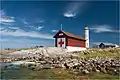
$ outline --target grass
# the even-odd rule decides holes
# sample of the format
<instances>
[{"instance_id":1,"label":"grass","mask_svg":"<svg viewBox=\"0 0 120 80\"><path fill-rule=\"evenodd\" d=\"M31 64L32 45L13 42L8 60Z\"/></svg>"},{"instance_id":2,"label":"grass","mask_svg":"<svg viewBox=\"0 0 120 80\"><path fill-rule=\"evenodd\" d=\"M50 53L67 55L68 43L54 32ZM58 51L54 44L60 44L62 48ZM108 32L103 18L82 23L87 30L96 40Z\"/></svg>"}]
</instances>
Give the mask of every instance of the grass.
<instances>
[{"instance_id":1,"label":"grass","mask_svg":"<svg viewBox=\"0 0 120 80\"><path fill-rule=\"evenodd\" d=\"M93 72L95 73L90 73L89 75L85 75L81 74L83 75L79 74L80 75L73 74L71 70L59 69L44 69L39 71L35 71L24 68L23 68L19 70L12 70L6 71L8 70L2 70L2 79L3 77L3 73L6 77L6 79L27 79L32 80L37 79L41 80L40 79L44 80L42 79L47 80L102 80L100 79L107 80L119 80L117 75L112 75L101 73L97 73Z\"/></svg>"},{"instance_id":2,"label":"grass","mask_svg":"<svg viewBox=\"0 0 120 80\"><path fill-rule=\"evenodd\" d=\"M106 50L102 51L98 51L98 49L92 49L96 52L89 53L87 54L79 53L78 51L79 57L80 58L85 58L86 59L99 57L97 58L119 58L120 54L120 48L117 49L113 49L115 50L109 49L107 52Z\"/></svg>"}]
</instances>

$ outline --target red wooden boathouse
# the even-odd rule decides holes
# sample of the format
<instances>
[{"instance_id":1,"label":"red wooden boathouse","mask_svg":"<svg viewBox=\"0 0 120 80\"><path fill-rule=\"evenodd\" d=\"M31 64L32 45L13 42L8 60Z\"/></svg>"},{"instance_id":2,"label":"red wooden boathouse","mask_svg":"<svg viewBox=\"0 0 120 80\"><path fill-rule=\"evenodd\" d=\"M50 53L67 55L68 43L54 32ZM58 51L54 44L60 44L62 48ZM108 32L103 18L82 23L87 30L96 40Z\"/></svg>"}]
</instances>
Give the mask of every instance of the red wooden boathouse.
<instances>
[{"instance_id":1,"label":"red wooden boathouse","mask_svg":"<svg viewBox=\"0 0 120 80\"><path fill-rule=\"evenodd\" d=\"M85 44L86 41L85 38L72 34L61 30L60 30L55 34L54 39L55 37L55 46L58 47L67 48L69 52L70 51L77 51L83 49L83 50L86 49Z\"/></svg>"}]
</instances>

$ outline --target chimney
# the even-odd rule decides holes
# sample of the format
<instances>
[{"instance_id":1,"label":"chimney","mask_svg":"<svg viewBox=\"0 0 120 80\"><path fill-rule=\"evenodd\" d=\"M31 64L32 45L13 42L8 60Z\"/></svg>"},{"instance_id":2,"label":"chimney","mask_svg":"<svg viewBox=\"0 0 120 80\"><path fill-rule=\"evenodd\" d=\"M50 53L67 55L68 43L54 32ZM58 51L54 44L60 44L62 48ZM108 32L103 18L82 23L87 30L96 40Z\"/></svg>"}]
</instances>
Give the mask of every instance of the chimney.
<instances>
[{"instance_id":1,"label":"chimney","mask_svg":"<svg viewBox=\"0 0 120 80\"><path fill-rule=\"evenodd\" d=\"M89 30L87 26L84 28L85 36L85 40L86 40L85 44L86 48L89 48Z\"/></svg>"}]
</instances>

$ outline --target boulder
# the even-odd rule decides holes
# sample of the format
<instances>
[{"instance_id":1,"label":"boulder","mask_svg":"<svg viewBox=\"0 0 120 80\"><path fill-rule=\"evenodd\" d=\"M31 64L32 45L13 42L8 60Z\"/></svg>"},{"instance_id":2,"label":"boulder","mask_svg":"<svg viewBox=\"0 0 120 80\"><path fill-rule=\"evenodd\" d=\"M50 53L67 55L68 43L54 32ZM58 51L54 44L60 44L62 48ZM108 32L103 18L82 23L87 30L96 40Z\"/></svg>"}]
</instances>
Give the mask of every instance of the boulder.
<instances>
[{"instance_id":1,"label":"boulder","mask_svg":"<svg viewBox=\"0 0 120 80\"><path fill-rule=\"evenodd\" d=\"M39 63L44 64L48 63L45 61L39 61Z\"/></svg>"},{"instance_id":2,"label":"boulder","mask_svg":"<svg viewBox=\"0 0 120 80\"><path fill-rule=\"evenodd\" d=\"M41 70L42 68L43 67L39 65L35 67L35 70Z\"/></svg>"},{"instance_id":3,"label":"boulder","mask_svg":"<svg viewBox=\"0 0 120 80\"><path fill-rule=\"evenodd\" d=\"M41 65L42 69L49 69L53 68L51 64L43 64L45 65Z\"/></svg>"},{"instance_id":4,"label":"boulder","mask_svg":"<svg viewBox=\"0 0 120 80\"><path fill-rule=\"evenodd\" d=\"M36 67L34 66L30 66L28 69L34 70Z\"/></svg>"},{"instance_id":5,"label":"boulder","mask_svg":"<svg viewBox=\"0 0 120 80\"><path fill-rule=\"evenodd\" d=\"M102 68L102 66L100 71L104 73L106 73L108 72L104 69L106 68Z\"/></svg>"},{"instance_id":6,"label":"boulder","mask_svg":"<svg viewBox=\"0 0 120 80\"><path fill-rule=\"evenodd\" d=\"M86 69L85 69L81 71L83 72L81 73L87 74L91 73Z\"/></svg>"}]
</instances>

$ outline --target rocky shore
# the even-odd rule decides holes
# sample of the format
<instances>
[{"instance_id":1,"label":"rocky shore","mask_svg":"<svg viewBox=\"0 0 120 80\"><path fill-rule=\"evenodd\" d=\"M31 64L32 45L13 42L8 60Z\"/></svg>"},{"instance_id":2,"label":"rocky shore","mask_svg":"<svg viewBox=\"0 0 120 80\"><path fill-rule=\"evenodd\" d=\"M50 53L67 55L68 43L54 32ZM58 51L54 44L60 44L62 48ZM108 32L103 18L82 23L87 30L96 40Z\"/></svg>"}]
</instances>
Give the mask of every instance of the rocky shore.
<instances>
[{"instance_id":1,"label":"rocky shore","mask_svg":"<svg viewBox=\"0 0 120 80\"><path fill-rule=\"evenodd\" d=\"M47 58L43 60L41 60L39 61L34 64L26 64L28 65L24 64L21 64L21 67L26 67L33 70L49 69L54 68L60 68L69 69L73 70L74 73L79 73L88 74L93 71L97 72L101 72L111 74L119 74L120 70L120 60L114 59L93 59L93 58L86 60L80 60L75 58L69 57L70 58L66 57L68 58L63 58L57 57L59 58L53 59Z\"/></svg>"},{"instance_id":2,"label":"rocky shore","mask_svg":"<svg viewBox=\"0 0 120 80\"><path fill-rule=\"evenodd\" d=\"M101 72L109 74L120 75L120 62L119 58L97 58L99 57L86 59L84 58L79 58L78 56L78 52L74 52L73 54L69 53L66 52L66 54L63 50L63 54L57 54L54 56L47 56L43 54L45 53L38 50L35 51L27 53L27 55L23 57L19 57L13 60L16 61L22 61L35 62L33 63L27 63L29 64L24 63L20 64L20 67L26 67L33 70L39 70L43 69L60 68L68 69L72 70L75 74L89 74L91 72ZM85 54L96 53L97 51L95 50L88 50L86 51L82 51L81 54ZM102 51L111 51L112 53L116 53L118 51L113 51L111 50L113 49L105 50L100 49L99 51L98 49L98 53L100 53ZM5 66L6 70L8 67L9 66Z\"/></svg>"}]
</instances>

